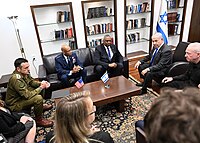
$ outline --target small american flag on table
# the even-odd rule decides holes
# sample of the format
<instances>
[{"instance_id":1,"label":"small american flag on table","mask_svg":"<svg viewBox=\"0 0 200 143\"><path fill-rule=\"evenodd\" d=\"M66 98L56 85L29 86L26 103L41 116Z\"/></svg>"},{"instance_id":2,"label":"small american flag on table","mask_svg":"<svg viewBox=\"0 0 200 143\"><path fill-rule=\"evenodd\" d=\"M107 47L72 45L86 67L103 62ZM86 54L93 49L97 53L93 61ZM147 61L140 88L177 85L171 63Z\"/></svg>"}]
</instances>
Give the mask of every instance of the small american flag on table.
<instances>
[{"instance_id":1,"label":"small american flag on table","mask_svg":"<svg viewBox=\"0 0 200 143\"><path fill-rule=\"evenodd\" d=\"M81 77L75 84L77 88L81 88L84 84L84 83Z\"/></svg>"}]
</instances>

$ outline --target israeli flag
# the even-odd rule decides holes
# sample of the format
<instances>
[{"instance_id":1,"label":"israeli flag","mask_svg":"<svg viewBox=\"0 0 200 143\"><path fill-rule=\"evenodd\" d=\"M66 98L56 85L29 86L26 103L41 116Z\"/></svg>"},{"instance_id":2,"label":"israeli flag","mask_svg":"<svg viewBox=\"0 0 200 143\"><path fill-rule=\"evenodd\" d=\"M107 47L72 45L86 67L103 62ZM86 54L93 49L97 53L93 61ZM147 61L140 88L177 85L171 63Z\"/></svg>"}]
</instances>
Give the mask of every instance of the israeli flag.
<instances>
[{"instance_id":1,"label":"israeli flag","mask_svg":"<svg viewBox=\"0 0 200 143\"><path fill-rule=\"evenodd\" d=\"M167 0L161 0L160 6L160 10L157 24L156 29L158 33L159 31L162 35L164 39L165 44L168 44L168 29L167 14Z\"/></svg>"},{"instance_id":2,"label":"israeli flag","mask_svg":"<svg viewBox=\"0 0 200 143\"><path fill-rule=\"evenodd\" d=\"M101 79L105 84L109 79L109 77L107 71L106 71L101 78Z\"/></svg>"}]
</instances>

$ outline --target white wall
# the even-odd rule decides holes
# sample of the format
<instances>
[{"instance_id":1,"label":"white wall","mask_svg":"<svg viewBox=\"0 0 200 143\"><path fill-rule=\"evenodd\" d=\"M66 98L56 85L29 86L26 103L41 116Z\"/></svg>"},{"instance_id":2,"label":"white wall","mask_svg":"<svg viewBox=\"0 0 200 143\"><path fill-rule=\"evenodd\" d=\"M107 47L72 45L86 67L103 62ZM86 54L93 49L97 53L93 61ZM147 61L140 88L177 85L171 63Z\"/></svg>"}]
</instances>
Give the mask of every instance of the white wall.
<instances>
[{"instance_id":1,"label":"white wall","mask_svg":"<svg viewBox=\"0 0 200 143\"><path fill-rule=\"evenodd\" d=\"M36 70L38 70L38 65L42 64L42 60L41 58L35 30L30 9L30 5L48 4L53 3L72 2L75 24L76 32L78 47L85 47L84 34L84 30L82 17L82 13L81 0L28 0L30 1L24 0L19 1L15 0L7 0L0 4L0 8L0 48L0 76L11 73L14 69L13 61L17 58L22 56L20 52L19 47L15 33L13 23L6 17L15 15L19 16L18 21L18 25L23 46L25 50L26 57L31 65L31 73L33 77L37 77ZM118 47L123 56L125 54L124 43L124 14L124 0L117 0L117 15ZM183 36L184 41L187 41L188 37L188 32L190 21L193 0L188 0L188 4L186 18ZM32 57L35 56L36 60L35 63L36 71L32 64ZM155 16L158 12L158 8L155 7ZM155 0L155 5L159 0Z\"/></svg>"}]
</instances>

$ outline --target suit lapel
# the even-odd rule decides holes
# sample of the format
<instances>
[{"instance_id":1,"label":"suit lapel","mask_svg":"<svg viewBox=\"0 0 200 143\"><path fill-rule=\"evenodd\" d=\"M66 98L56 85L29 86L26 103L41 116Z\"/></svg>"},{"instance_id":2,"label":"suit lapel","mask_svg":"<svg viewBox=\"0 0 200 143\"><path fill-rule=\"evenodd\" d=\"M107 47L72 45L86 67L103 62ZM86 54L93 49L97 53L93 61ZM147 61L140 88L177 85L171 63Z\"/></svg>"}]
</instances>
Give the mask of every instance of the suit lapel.
<instances>
[{"instance_id":1,"label":"suit lapel","mask_svg":"<svg viewBox=\"0 0 200 143\"><path fill-rule=\"evenodd\" d=\"M108 56L106 56L109 61L109 57L108 54L106 50L107 47L103 45L102 44L103 49L102 47L103 51L101 51L107 55Z\"/></svg>"},{"instance_id":2,"label":"suit lapel","mask_svg":"<svg viewBox=\"0 0 200 143\"><path fill-rule=\"evenodd\" d=\"M161 54L164 47L164 45L161 47L160 48L156 55L155 56L154 63L159 63L156 61L159 61L160 57Z\"/></svg>"},{"instance_id":3,"label":"suit lapel","mask_svg":"<svg viewBox=\"0 0 200 143\"><path fill-rule=\"evenodd\" d=\"M111 45L111 47L110 45L113 55L117 52L116 51L115 47Z\"/></svg>"},{"instance_id":4,"label":"suit lapel","mask_svg":"<svg viewBox=\"0 0 200 143\"><path fill-rule=\"evenodd\" d=\"M64 66L68 66L69 68L69 66L63 54L62 53L62 58L64 65Z\"/></svg>"}]
</instances>

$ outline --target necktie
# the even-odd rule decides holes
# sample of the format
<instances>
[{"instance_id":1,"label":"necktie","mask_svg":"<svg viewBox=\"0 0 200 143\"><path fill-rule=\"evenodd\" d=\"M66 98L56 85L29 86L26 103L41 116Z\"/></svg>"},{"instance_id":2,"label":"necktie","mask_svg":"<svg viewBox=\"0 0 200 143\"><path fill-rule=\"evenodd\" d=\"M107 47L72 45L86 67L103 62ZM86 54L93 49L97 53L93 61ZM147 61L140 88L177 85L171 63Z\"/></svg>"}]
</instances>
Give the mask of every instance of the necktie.
<instances>
[{"instance_id":1,"label":"necktie","mask_svg":"<svg viewBox=\"0 0 200 143\"><path fill-rule=\"evenodd\" d=\"M111 56L109 47L107 47L107 49L109 60L111 60Z\"/></svg>"},{"instance_id":2,"label":"necktie","mask_svg":"<svg viewBox=\"0 0 200 143\"><path fill-rule=\"evenodd\" d=\"M157 47L154 51L153 55L150 62L150 66L152 66L154 59L158 51L158 49Z\"/></svg>"},{"instance_id":3,"label":"necktie","mask_svg":"<svg viewBox=\"0 0 200 143\"><path fill-rule=\"evenodd\" d=\"M71 63L69 55L67 58L69 60L67 61L70 68Z\"/></svg>"}]
</instances>

